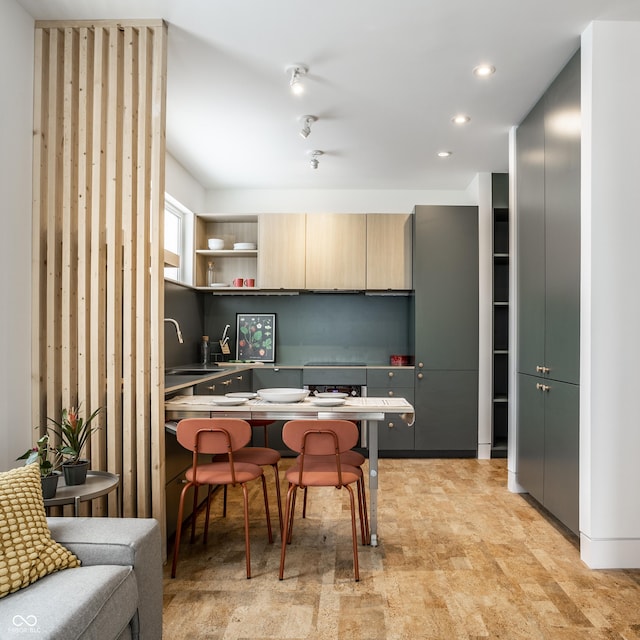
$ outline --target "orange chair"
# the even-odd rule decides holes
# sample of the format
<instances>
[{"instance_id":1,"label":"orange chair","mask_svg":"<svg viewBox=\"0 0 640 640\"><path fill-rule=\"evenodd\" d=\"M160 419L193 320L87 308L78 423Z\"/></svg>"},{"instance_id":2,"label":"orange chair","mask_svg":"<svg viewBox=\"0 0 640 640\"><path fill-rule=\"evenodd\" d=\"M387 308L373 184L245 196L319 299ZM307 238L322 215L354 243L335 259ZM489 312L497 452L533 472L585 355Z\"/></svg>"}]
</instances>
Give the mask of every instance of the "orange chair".
<instances>
[{"instance_id":1,"label":"orange chair","mask_svg":"<svg viewBox=\"0 0 640 640\"><path fill-rule=\"evenodd\" d=\"M340 456L355 446L359 436L357 427L353 422L342 420L291 420L284 425L282 433L283 442L292 450L300 454L294 466L287 470L286 475L289 485L286 503L284 529L282 537L281 557L279 579L283 580L286 551L286 545L291 542L297 489L313 486L344 488L348 491L350 499L355 581L359 581L358 547L355 508L355 497L351 484L358 484L363 475L361 469L344 463ZM359 500L359 510L363 509Z\"/></svg>"},{"instance_id":2,"label":"orange chair","mask_svg":"<svg viewBox=\"0 0 640 640\"><path fill-rule=\"evenodd\" d=\"M195 539L195 518L199 485L208 485L209 489L206 510L206 516L203 540L206 544L209 526L211 487L218 485L226 486L239 484L242 488L244 499L245 547L247 579L251 577L250 556L248 496L247 483L260 477L263 490L269 542L273 542L266 485L262 466L235 460L234 452L245 446L251 438L251 427L246 421L232 418L188 418L180 421L177 426L177 440L184 447L193 452L193 465L186 473L187 483L181 493L179 504L171 577L175 578L180 543L185 495L190 487L194 487L193 515L192 519L191 544ZM197 457L201 454L214 455L225 454L228 459L209 463L200 463Z\"/></svg>"},{"instance_id":3,"label":"orange chair","mask_svg":"<svg viewBox=\"0 0 640 640\"><path fill-rule=\"evenodd\" d=\"M371 541L366 499L365 484L365 477L362 467L366 461L365 455L353 450L351 450L340 454L340 459L342 463L353 467L360 468L362 475L357 485L359 505L361 529L362 545L368 545ZM307 493L308 487L305 487L303 497L303 506L302 517L306 519L307 499ZM331 455L323 458L330 459Z\"/></svg>"}]
</instances>

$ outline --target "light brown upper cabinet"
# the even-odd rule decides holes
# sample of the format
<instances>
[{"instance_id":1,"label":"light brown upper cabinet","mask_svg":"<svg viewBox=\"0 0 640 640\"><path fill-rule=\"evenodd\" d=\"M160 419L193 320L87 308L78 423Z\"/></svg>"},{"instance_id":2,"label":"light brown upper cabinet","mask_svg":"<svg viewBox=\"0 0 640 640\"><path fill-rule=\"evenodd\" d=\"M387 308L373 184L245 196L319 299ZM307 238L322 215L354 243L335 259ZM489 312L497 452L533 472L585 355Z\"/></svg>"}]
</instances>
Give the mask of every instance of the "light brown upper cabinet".
<instances>
[{"instance_id":1,"label":"light brown upper cabinet","mask_svg":"<svg viewBox=\"0 0 640 640\"><path fill-rule=\"evenodd\" d=\"M412 216L407 214L367 214L366 286L367 290L410 290L412 286Z\"/></svg>"},{"instance_id":2,"label":"light brown upper cabinet","mask_svg":"<svg viewBox=\"0 0 640 640\"><path fill-rule=\"evenodd\" d=\"M306 289L317 290L364 290L366 283L366 214L307 214L306 219Z\"/></svg>"},{"instance_id":3,"label":"light brown upper cabinet","mask_svg":"<svg viewBox=\"0 0 640 640\"><path fill-rule=\"evenodd\" d=\"M259 288L276 289L304 289L306 285L305 271L306 221L306 214L259 214L258 245L259 249L258 260L258 284Z\"/></svg>"}]
</instances>

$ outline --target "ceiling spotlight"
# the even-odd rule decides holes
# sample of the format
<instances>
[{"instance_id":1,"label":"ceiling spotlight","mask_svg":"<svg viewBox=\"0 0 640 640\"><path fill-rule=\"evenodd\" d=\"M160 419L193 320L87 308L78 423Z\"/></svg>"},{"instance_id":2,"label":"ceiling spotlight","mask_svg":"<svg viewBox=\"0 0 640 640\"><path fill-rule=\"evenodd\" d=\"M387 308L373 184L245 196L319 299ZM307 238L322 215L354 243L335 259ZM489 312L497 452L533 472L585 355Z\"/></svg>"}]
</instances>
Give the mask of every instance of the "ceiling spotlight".
<instances>
[{"instance_id":1,"label":"ceiling spotlight","mask_svg":"<svg viewBox=\"0 0 640 640\"><path fill-rule=\"evenodd\" d=\"M487 77L492 75L496 70L494 66L487 64L482 64L475 67L473 70L474 75L481 77Z\"/></svg>"},{"instance_id":2,"label":"ceiling spotlight","mask_svg":"<svg viewBox=\"0 0 640 640\"><path fill-rule=\"evenodd\" d=\"M303 126L299 133L300 133L301 137L306 139L309 135L311 131L311 124L318 120L317 116L309 115L305 115L298 118L299 121Z\"/></svg>"},{"instance_id":3,"label":"ceiling spotlight","mask_svg":"<svg viewBox=\"0 0 640 640\"><path fill-rule=\"evenodd\" d=\"M462 114L460 114L453 117L452 120L453 124L461 125L465 124L469 122L471 118L469 116Z\"/></svg>"},{"instance_id":4,"label":"ceiling spotlight","mask_svg":"<svg viewBox=\"0 0 640 640\"><path fill-rule=\"evenodd\" d=\"M320 150L312 150L314 151L309 151L308 153L311 157L310 164L311 168L316 169L318 168L319 162L318 158L322 155L324 154L324 152Z\"/></svg>"},{"instance_id":5,"label":"ceiling spotlight","mask_svg":"<svg viewBox=\"0 0 640 640\"><path fill-rule=\"evenodd\" d=\"M305 65L298 62L287 67L285 71L290 77L290 85L292 93L296 95L301 95L304 91L304 86L301 81L301 79L308 71L308 67Z\"/></svg>"},{"instance_id":6,"label":"ceiling spotlight","mask_svg":"<svg viewBox=\"0 0 640 640\"><path fill-rule=\"evenodd\" d=\"M452 153L451 151L441 151L437 153L438 157L445 158L449 157L453 154Z\"/></svg>"}]
</instances>

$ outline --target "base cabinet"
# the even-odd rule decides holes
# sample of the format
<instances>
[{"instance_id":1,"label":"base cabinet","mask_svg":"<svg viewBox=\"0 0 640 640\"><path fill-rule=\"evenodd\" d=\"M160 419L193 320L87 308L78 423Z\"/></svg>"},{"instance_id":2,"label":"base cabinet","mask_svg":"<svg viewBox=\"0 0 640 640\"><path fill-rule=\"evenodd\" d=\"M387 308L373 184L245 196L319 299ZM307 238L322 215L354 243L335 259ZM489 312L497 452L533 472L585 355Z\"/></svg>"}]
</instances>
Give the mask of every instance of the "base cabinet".
<instances>
[{"instance_id":1,"label":"base cabinet","mask_svg":"<svg viewBox=\"0 0 640 640\"><path fill-rule=\"evenodd\" d=\"M572 531L577 534L579 529L579 386L519 373L518 380L519 405L518 416L519 429L518 442L518 482L539 502Z\"/></svg>"},{"instance_id":2,"label":"base cabinet","mask_svg":"<svg viewBox=\"0 0 640 640\"><path fill-rule=\"evenodd\" d=\"M367 369L367 395L373 397L403 397L410 403L414 405L413 369ZM390 457L387 452L408 451L414 451L414 425L409 426L400 415L387 415L384 421L378 422L378 447L381 457Z\"/></svg>"},{"instance_id":3,"label":"base cabinet","mask_svg":"<svg viewBox=\"0 0 640 640\"><path fill-rule=\"evenodd\" d=\"M417 415L415 434L415 447L417 451L429 451L433 454L458 457L473 457L477 456L478 388L478 373L474 371L423 371L423 377L416 380L415 393L415 410Z\"/></svg>"}]
</instances>

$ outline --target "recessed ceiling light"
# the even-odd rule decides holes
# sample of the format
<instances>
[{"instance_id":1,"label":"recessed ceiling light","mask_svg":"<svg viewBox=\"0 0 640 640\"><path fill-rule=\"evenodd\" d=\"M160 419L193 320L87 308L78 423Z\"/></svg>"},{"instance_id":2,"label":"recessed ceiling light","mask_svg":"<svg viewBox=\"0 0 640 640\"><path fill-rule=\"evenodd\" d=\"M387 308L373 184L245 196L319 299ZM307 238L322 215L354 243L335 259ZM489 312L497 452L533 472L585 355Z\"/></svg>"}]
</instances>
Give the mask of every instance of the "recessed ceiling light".
<instances>
[{"instance_id":1,"label":"recessed ceiling light","mask_svg":"<svg viewBox=\"0 0 640 640\"><path fill-rule=\"evenodd\" d=\"M449 157L453 154L452 153L451 151L441 151L437 153L438 157L445 158Z\"/></svg>"},{"instance_id":2,"label":"recessed ceiling light","mask_svg":"<svg viewBox=\"0 0 640 640\"><path fill-rule=\"evenodd\" d=\"M494 66L487 64L482 64L475 67L473 70L474 75L481 77L487 77L492 75L496 70Z\"/></svg>"},{"instance_id":3,"label":"recessed ceiling light","mask_svg":"<svg viewBox=\"0 0 640 640\"><path fill-rule=\"evenodd\" d=\"M461 125L465 124L469 122L471 118L469 116L462 114L458 114L451 119L454 124Z\"/></svg>"}]
</instances>

